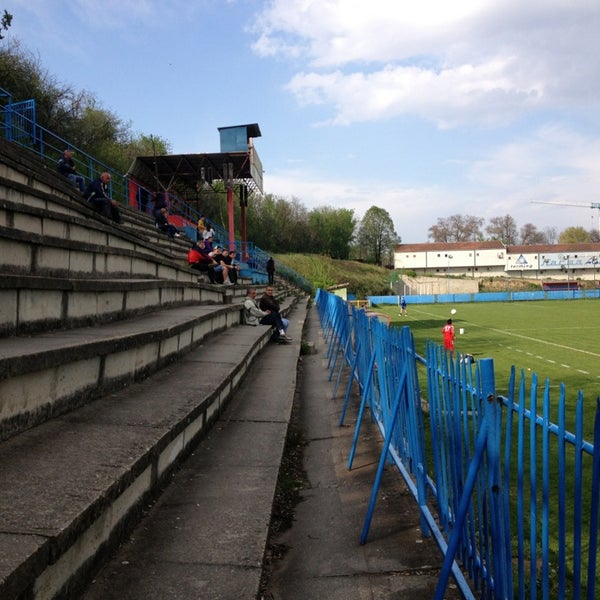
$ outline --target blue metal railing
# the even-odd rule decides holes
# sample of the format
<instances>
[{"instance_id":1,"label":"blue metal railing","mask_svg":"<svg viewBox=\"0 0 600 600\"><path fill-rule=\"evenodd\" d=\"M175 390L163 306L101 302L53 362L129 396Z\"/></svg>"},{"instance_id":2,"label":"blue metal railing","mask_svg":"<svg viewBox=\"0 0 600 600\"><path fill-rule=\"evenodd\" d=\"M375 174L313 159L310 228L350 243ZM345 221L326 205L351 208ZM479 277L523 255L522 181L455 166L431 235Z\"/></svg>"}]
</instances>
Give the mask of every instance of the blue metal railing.
<instances>
[{"instance_id":1,"label":"blue metal railing","mask_svg":"<svg viewBox=\"0 0 600 600\"><path fill-rule=\"evenodd\" d=\"M584 439L584 402L580 391L576 402L567 403L564 385L559 386L558 399L552 398L549 380L541 387L535 374L529 383L522 371L519 379L512 368L508 397L496 396L493 359L489 358L472 362L448 355L439 345L428 341L425 358L417 355L409 328L391 328L336 296L318 289L316 303L328 352L330 380L337 371L336 390L342 369L348 369L348 383L342 411L342 424L352 387L358 385L361 400L348 465L349 469L360 437L360 426L367 408L382 433L382 452L360 541L365 544L385 461L393 461L414 497L420 512L423 535L433 535L445 558L434 599L441 600L452 575L464 598L513 599L595 598L600 582L597 574L598 522L600 506L600 403L594 406L593 444ZM418 375L425 366L428 399L424 410ZM558 404L556 423L551 420L552 407Z\"/></svg>"},{"instance_id":2,"label":"blue metal railing","mask_svg":"<svg viewBox=\"0 0 600 600\"><path fill-rule=\"evenodd\" d=\"M71 148L74 152L73 159L78 171L88 182L96 178L103 172L111 173L110 194L117 201L141 210L153 211L152 192L137 182L118 172L108 165L96 159L77 147L38 124L35 117L35 104L33 100L13 104L10 92L0 88L0 112L3 116L3 137L35 152L46 162L55 166L65 148ZM252 277L253 283L267 283L266 263L269 257L267 253L250 242L243 243L235 241L236 249L243 264L242 276ZM202 213L188 203L169 193L169 212L183 227L188 238L196 240L196 224ZM217 223L205 218L207 224L214 229L216 238L222 245L226 244L229 238L228 232ZM303 289L312 290L312 286L291 270L280 267L279 271L282 276L288 278L294 283L303 282ZM144 207L142 200L143 197L148 199ZM246 256L241 257L243 250Z\"/></svg>"}]
</instances>

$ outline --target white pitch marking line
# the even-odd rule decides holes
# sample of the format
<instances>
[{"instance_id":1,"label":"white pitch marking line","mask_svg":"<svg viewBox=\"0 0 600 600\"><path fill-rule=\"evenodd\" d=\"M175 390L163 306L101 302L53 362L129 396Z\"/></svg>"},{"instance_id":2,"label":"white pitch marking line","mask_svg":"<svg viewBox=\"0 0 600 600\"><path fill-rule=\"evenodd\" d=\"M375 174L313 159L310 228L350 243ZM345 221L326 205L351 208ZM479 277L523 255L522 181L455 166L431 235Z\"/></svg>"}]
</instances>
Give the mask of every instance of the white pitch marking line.
<instances>
[{"instance_id":1,"label":"white pitch marking line","mask_svg":"<svg viewBox=\"0 0 600 600\"><path fill-rule=\"evenodd\" d=\"M550 342L529 336L495 328L490 328L470 321L470 326L482 328L486 328L490 330L523 339L534 341L543 344L556 347L586 354L597 357L600 357L598 353L576 348L561 344ZM440 316L424 311L420 311L431 316L439 317Z\"/></svg>"}]
</instances>

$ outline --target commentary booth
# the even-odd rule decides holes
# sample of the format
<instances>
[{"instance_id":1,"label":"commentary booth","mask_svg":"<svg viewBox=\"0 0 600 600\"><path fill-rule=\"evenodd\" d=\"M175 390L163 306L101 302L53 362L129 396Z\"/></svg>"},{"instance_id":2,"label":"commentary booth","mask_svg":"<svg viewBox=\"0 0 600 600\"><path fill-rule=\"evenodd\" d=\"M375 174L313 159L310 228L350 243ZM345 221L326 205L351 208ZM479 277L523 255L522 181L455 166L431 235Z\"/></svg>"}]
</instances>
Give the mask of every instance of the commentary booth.
<instances>
[{"instance_id":1,"label":"commentary booth","mask_svg":"<svg viewBox=\"0 0 600 600\"><path fill-rule=\"evenodd\" d=\"M262 165L253 143L253 138L262 136L258 124L247 124L219 128L221 153L162 155L137 157L130 168L127 175L149 190L166 192L183 200L194 197L204 186L212 186L213 182L220 181L226 190L228 210L228 238L229 249L235 249L235 232L234 189L238 190L240 204L241 255L246 258L246 210L249 194L253 192L263 193L263 172ZM201 215L193 215L196 219Z\"/></svg>"}]
</instances>

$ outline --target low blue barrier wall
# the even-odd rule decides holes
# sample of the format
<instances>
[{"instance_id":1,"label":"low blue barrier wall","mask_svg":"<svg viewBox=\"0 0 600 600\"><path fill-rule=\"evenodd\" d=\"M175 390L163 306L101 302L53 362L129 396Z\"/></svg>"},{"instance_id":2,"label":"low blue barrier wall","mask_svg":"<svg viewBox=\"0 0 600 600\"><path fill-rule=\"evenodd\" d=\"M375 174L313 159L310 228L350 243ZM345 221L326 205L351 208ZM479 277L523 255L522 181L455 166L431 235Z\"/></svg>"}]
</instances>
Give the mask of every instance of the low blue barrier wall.
<instances>
[{"instance_id":1,"label":"low blue barrier wall","mask_svg":"<svg viewBox=\"0 0 600 600\"><path fill-rule=\"evenodd\" d=\"M476 302L530 301L543 300L593 299L600 299L600 289L593 290L551 291L485 292L469 294L449 294L407 295L405 297L407 304L461 303ZM398 305L401 297L394 295L388 296L368 296L367 300L373 305L391 304Z\"/></svg>"}]
</instances>

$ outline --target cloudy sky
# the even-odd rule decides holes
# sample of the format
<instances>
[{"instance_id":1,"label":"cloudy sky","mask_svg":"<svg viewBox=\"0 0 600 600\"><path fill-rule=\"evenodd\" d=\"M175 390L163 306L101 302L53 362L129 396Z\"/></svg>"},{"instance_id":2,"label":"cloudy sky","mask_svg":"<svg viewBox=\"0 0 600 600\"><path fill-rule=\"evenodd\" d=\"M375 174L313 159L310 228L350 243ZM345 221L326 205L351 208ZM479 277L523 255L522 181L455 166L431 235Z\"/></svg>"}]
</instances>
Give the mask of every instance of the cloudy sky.
<instances>
[{"instance_id":1,"label":"cloudy sky","mask_svg":"<svg viewBox=\"0 0 600 600\"><path fill-rule=\"evenodd\" d=\"M58 81L92 92L104 107L130 123L134 132L158 135L171 143L173 153L219 152L218 127L258 122L263 136L254 141L264 167L264 191L289 199L296 198L307 208L326 206L352 208L359 220L372 205L387 209L403 242L427 242L428 228L442 218L459 213L486 218L511 214L520 226L531 222L539 228L578 226L597 228L600 211L589 206L600 201L600 2L596 0L419 0L117 0L0 0L0 6L14 15L7 37L18 39ZM576 204L554 206L537 202Z\"/></svg>"}]
</instances>

